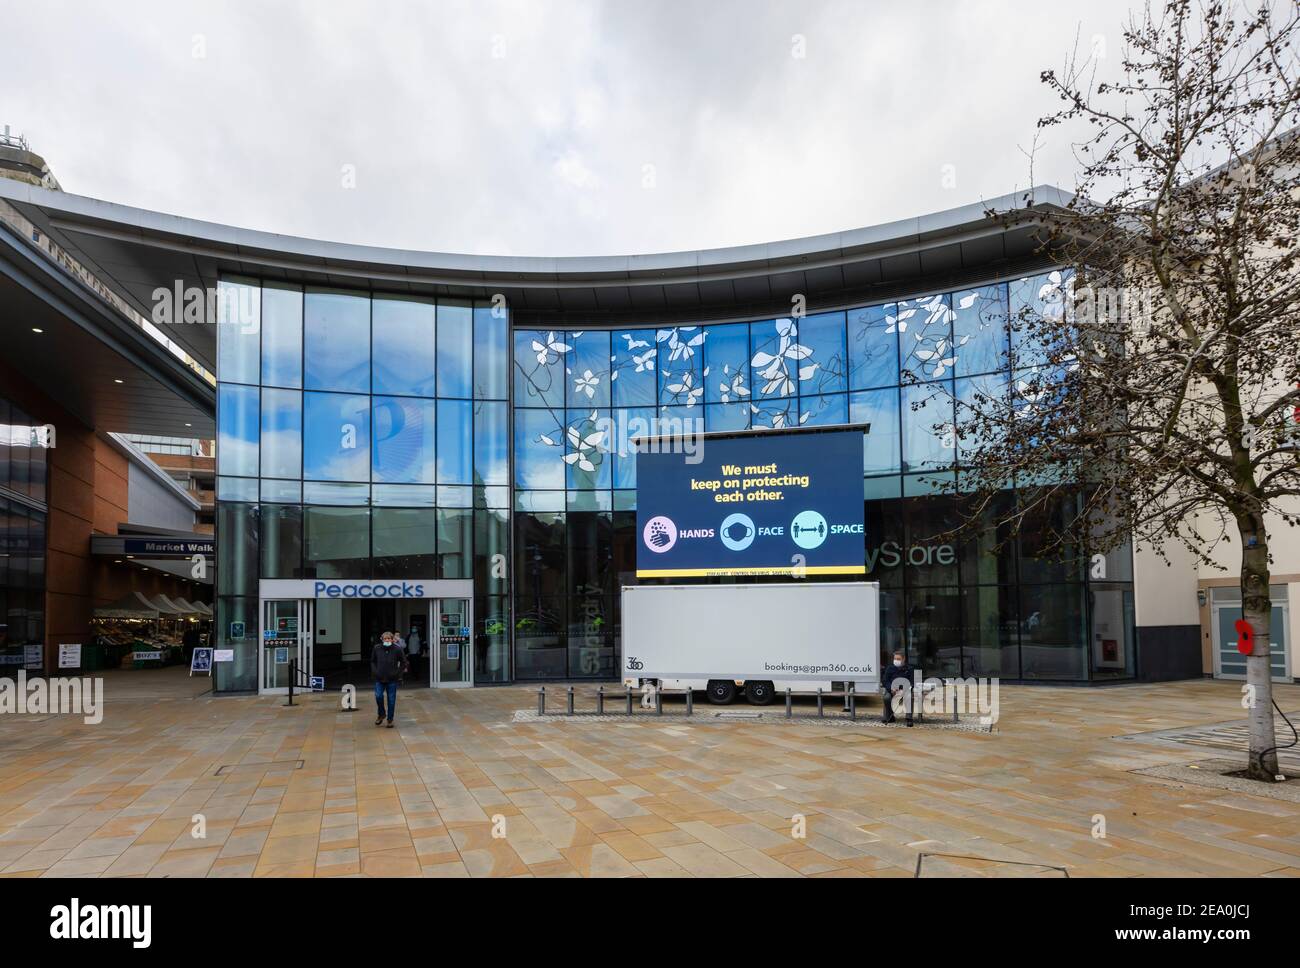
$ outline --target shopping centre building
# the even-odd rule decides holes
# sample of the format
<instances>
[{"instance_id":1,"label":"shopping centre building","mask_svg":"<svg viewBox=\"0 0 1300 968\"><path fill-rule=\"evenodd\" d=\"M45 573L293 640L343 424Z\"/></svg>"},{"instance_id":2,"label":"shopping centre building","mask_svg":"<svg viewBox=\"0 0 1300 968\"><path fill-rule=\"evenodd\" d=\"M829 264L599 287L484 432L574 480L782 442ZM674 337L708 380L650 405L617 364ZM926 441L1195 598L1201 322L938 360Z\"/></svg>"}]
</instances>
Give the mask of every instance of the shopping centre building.
<instances>
[{"instance_id":1,"label":"shopping centre building","mask_svg":"<svg viewBox=\"0 0 1300 968\"><path fill-rule=\"evenodd\" d=\"M345 683L381 629L399 628L417 648L416 676L436 687L619 677L621 585L636 583L636 463L621 434L635 425L719 432L866 425L861 477L866 530L862 572L882 587L881 645L906 649L928 674L996 675L1006 680L1077 684L1244 674L1232 641L1234 571L1216 572L1175 555L1170 565L1125 547L1096 560L1060 560L1041 545L1052 521L1029 520L1011 541L995 529L960 543L943 538L958 521L958 499L947 492L964 456L951 430L954 405L991 386L1014 387L1021 366L1014 321L1025 307L1054 312L1067 278L1037 242L1035 211L1069 201L1052 187L978 204L886 225L794 241L661 255L579 258L462 256L306 240L168 216L25 185L0 183L0 196L215 376L217 447L215 600L218 692L285 688L292 669ZM1284 535L1275 566L1275 674L1292 678L1290 597L1300 594L1300 547ZM987 219L986 207L1025 209L1013 224ZM148 431L185 435L174 425Z\"/></svg>"}]
</instances>

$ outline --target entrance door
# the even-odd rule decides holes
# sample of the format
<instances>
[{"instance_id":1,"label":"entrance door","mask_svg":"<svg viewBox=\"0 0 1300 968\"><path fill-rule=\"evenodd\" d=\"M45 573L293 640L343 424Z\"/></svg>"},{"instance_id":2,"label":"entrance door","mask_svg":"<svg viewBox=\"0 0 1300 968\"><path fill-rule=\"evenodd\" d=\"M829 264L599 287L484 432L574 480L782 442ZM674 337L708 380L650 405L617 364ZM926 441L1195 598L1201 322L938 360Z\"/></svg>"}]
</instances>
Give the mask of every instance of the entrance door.
<instances>
[{"instance_id":1,"label":"entrance door","mask_svg":"<svg viewBox=\"0 0 1300 968\"><path fill-rule=\"evenodd\" d=\"M313 670L313 643L314 601L294 599L263 600L260 635L261 647L259 651L259 691L264 694L287 693L292 670L298 671L295 689L306 689Z\"/></svg>"},{"instance_id":2,"label":"entrance door","mask_svg":"<svg viewBox=\"0 0 1300 968\"><path fill-rule=\"evenodd\" d=\"M445 688L471 686L473 665L470 654L472 621L470 599L439 599L432 602L434 617L434 650L430 658L430 685Z\"/></svg>"},{"instance_id":3,"label":"entrance door","mask_svg":"<svg viewBox=\"0 0 1300 968\"><path fill-rule=\"evenodd\" d=\"M1238 652L1235 622L1242 618L1240 591L1236 588L1216 588L1211 589L1211 621L1215 646L1214 669L1216 677L1244 679L1246 672L1246 657ZM1275 681L1290 681L1287 586L1277 585L1270 588L1272 602L1269 645L1271 678Z\"/></svg>"}]
</instances>

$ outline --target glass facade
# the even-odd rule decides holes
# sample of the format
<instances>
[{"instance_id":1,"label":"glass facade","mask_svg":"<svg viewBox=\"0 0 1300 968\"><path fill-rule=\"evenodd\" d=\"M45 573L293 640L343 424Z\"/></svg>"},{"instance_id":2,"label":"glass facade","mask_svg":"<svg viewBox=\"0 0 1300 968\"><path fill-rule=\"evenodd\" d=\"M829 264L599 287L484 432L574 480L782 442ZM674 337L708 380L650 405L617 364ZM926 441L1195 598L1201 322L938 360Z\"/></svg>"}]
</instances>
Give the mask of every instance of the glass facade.
<instances>
[{"instance_id":1,"label":"glass facade","mask_svg":"<svg viewBox=\"0 0 1300 968\"><path fill-rule=\"evenodd\" d=\"M476 682L568 678L611 678L619 676L619 587L635 582L635 467L628 440L640 427L653 432L687 426L707 432L869 423L862 470L868 576L883 586L882 646L907 649L928 674L987 674L1011 679L1082 680L1104 673L1090 658L1090 619L1097 597L1080 562L1063 563L1035 544L1032 524L1017 537L989 531L956 547L939 538L961 518L961 495L944 492L936 481L955 478L972 442L958 439L959 412L980 394L1016 405L1016 388L1040 361L1020 351L1015 322L1023 311L1052 312L1063 303L1066 277L1047 275L798 318L614 329L512 329L507 313L486 303L294 289L228 278L243 321L223 319L219 367L219 608L256 617L256 577L472 577L476 591ZM1110 572L1105 590L1131 597L1131 574ZM1000 499L1007 510L1024 496L1010 491Z\"/></svg>"},{"instance_id":2,"label":"glass facade","mask_svg":"<svg viewBox=\"0 0 1300 968\"><path fill-rule=\"evenodd\" d=\"M52 446L51 427L35 425L30 416L7 400L0 398L0 675L11 676L20 668L39 669L43 664L41 652L45 633L45 555L47 528L48 448Z\"/></svg>"}]
</instances>

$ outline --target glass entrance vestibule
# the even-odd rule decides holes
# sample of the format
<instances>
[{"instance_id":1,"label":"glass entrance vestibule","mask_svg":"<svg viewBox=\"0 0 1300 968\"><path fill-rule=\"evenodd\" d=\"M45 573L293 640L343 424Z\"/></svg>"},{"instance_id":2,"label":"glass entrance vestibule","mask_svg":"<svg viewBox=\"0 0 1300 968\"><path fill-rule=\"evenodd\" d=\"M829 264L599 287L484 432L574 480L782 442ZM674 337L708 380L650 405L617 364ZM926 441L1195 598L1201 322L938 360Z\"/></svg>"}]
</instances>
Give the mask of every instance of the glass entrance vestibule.
<instances>
[{"instance_id":1,"label":"glass entrance vestibule","mask_svg":"<svg viewBox=\"0 0 1300 968\"><path fill-rule=\"evenodd\" d=\"M260 694L286 693L293 678L296 689L310 689L313 677L323 681L324 688L333 690L348 685L361 686L371 681L370 652L385 631L397 632L410 657L411 671L406 683L443 689L473 685L473 664L470 657L473 593L471 580L263 580L259 582L260 606L258 681Z\"/></svg>"}]
</instances>

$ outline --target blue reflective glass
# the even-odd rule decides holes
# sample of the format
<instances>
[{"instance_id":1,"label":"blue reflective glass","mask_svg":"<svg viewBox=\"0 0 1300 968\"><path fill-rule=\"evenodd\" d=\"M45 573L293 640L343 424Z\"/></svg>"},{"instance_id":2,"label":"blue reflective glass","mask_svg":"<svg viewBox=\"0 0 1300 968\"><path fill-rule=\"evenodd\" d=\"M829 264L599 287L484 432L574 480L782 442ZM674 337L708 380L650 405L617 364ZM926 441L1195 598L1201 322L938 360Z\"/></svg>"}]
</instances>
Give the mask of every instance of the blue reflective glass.
<instances>
[{"instance_id":1,"label":"blue reflective glass","mask_svg":"<svg viewBox=\"0 0 1300 968\"><path fill-rule=\"evenodd\" d=\"M303 470L304 478L321 481L368 481L370 477L370 396L307 392L304 396L304 449Z\"/></svg>"},{"instance_id":2,"label":"blue reflective glass","mask_svg":"<svg viewBox=\"0 0 1300 968\"><path fill-rule=\"evenodd\" d=\"M703 401L703 357L702 346L705 339L705 331L699 327L692 326L657 330L655 336L658 348L659 392L659 402L666 406L693 406Z\"/></svg>"},{"instance_id":3,"label":"blue reflective glass","mask_svg":"<svg viewBox=\"0 0 1300 968\"><path fill-rule=\"evenodd\" d=\"M1056 340L1053 330L1065 316L1068 298L1073 289L1073 273L1069 270L1055 270L1048 273L1016 280L1009 284L1009 312L1013 361L1016 368L1044 365L1050 357L1051 346Z\"/></svg>"},{"instance_id":4,"label":"blue reflective glass","mask_svg":"<svg viewBox=\"0 0 1300 968\"><path fill-rule=\"evenodd\" d=\"M950 466L954 457L953 406L953 388L950 380L937 383L903 386L902 393L903 457L905 471L917 471Z\"/></svg>"},{"instance_id":5,"label":"blue reflective glass","mask_svg":"<svg viewBox=\"0 0 1300 968\"><path fill-rule=\"evenodd\" d=\"M436 503L437 488L432 485L374 484L371 488L371 503L378 506L433 507Z\"/></svg>"},{"instance_id":6,"label":"blue reflective glass","mask_svg":"<svg viewBox=\"0 0 1300 968\"><path fill-rule=\"evenodd\" d=\"M612 460L610 452L609 412L583 409L568 411L565 435L565 452L562 458L567 467L567 487L577 489L610 488L612 479Z\"/></svg>"},{"instance_id":7,"label":"blue reflective glass","mask_svg":"<svg viewBox=\"0 0 1300 968\"><path fill-rule=\"evenodd\" d=\"M850 387L855 390L899 384L898 343L898 322L894 303L851 310L847 315L847 340L850 365Z\"/></svg>"},{"instance_id":8,"label":"blue reflective glass","mask_svg":"<svg viewBox=\"0 0 1300 968\"><path fill-rule=\"evenodd\" d=\"M435 306L429 301L392 297L374 298L372 305L373 390L377 393L432 397L435 391Z\"/></svg>"},{"instance_id":9,"label":"blue reflective glass","mask_svg":"<svg viewBox=\"0 0 1300 968\"><path fill-rule=\"evenodd\" d=\"M847 390L849 364L846 345L846 315L842 312L809 315L797 322L797 343L804 349L794 352L799 357L797 371L799 394L805 398L841 392ZM805 403L804 410L810 409Z\"/></svg>"},{"instance_id":10,"label":"blue reflective glass","mask_svg":"<svg viewBox=\"0 0 1300 968\"><path fill-rule=\"evenodd\" d=\"M406 397L375 396L373 400L372 437L372 479L377 482L408 484L435 484L437 415L434 400Z\"/></svg>"},{"instance_id":11,"label":"blue reflective glass","mask_svg":"<svg viewBox=\"0 0 1300 968\"><path fill-rule=\"evenodd\" d=\"M737 402L706 404L706 428L709 432L732 431L749 429L750 405L747 401Z\"/></svg>"},{"instance_id":12,"label":"blue reflective glass","mask_svg":"<svg viewBox=\"0 0 1300 968\"><path fill-rule=\"evenodd\" d=\"M477 401L474 405L474 478L476 484L504 485L509 483L508 464L508 404L504 402Z\"/></svg>"},{"instance_id":13,"label":"blue reflective glass","mask_svg":"<svg viewBox=\"0 0 1300 968\"><path fill-rule=\"evenodd\" d=\"M800 417L799 402L795 397L765 399L758 402L751 410L751 429L780 429L798 426Z\"/></svg>"},{"instance_id":14,"label":"blue reflective glass","mask_svg":"<svg viewBox=\"0 0 1300 968\"><path fill-rule=\"evenodd\" d=\"M613 405L617 407L634 407L652 405L657 401L656 369L658 353L654 329L616 331L612 334L611 353L613 357L611 377Z\"/></svg>"},{"instance_id":15,"label":"blue reflective glass","mask_svg":"<svg viewBox=\"0 0 1300 968\"><path fill-rule=\"evenodd\" d=\"M514 399L516 407L564 407L567 359L572 349L564 332L517 330L514 337Z\"/></svg>"},{"instance_id":16,"label":"blue reflective glass","mask_svg":"<svg viewBox=\"0 0 1300 968\"><path fill-rule=\"evenodd\" d=\"M300 391L263 388L261 403L261 464L260 475L265 478L301 478L302 434L302 395Z\"/></svg>"},{"instance_id":17,"label":"blue reflective glass","mask_svg":"<svg viewBox=\"0 0 1300 968\"><path fill-rule=\"evenodd\" d=\"M914 300L902 300L897 305L897 324L900 335L901 369L915 381L937 379L946 375L951 376L951 369L955 362L951 330L952 314L950 298L946 295L937 295Z\"/></svg>"},{"instance_id":18,"label":"blue reflective glass","mask_svg":"<svg viewBox=\"0 0 1300 968\"><path fill-rule=\"evenodd\" d=\"M811 398L801 398L800 423L807 426L842 424L848 422L848 398L846 393L824 394Z\"/></svg>"},{"instance_id":19,"label":"blue reflective glass","mask_svg":"<svg viewBox=\"0 0 1300 968\"><path fill-rule=\"evenodd\" d=\"M509 363L510 340L508 311L504 305L498 307L489 303L475 302L473 312L474 342L474 397L482 399L504 400L508 397L510 368Z\"/></svg>"},{"instance_id":20,"label":"blue reflective glass","mask_svg":"<svg viewBox=\"0 0 1300 968\"><path fill-rule=\"evenodd\" d=\"M616 440L610 443L614 463L613 486L620 488L634 488L636 484L636 453L634 448L636 440L652 436L657 430L657 410L651 406L613 410L613 418L616 424Z\"/></svg>"},{"instance_id":21,"label":"blue reflective glass","mask_svg":"<svg viewBox=\"0 0 1300 968\"><path fill-rule=\"evenodd\" d=\"M956 293L952 295L954 348L957 361L955 365L956 372L960 374L987 373L1008 367L1007 289L1006 285L993 285Z\"/></svg>"},{"instance_id":22,"label":"blue reflective glass","mask_svg":"<svg viewBox=\"0 0 1300 968\"><path fill-rule=\"evenodd\" d=\"M472 310L468 303L447 302L439 301L437 308L437 396L467 398L471 396L472 382L473 327Z\"/></svg>"},{"instance_id":23,"label":"blue reflective glass","mask_svg":"<svg viewBox=\"0 0 1300 968\"><path fill-rule=\"evenodd\" d=\"M217 453L218 475L258 477L259 452L259 392L257 387L228 384L220 384L218 390L218 449Z\"/></svg>"},{"instance_id":24,"label":"blue reflective glass","mask_svg":"<svg viewBox=\"0 0 1300 968\"><path fill-rule=\"evenodd\" d=\"M257 285L233 279L222 279L218 283L217 361L219 381L255 384L259 382L260 304L260 291ZM172 308L177 319L183 318L184 305Z\"/></svg>"},{"instance_id":25,"label":"blue reflective glass","mask_svg":"<svg viewBox=\"0 0 1300 968\"><path fill-rule=\"evenodd\" d=\"M706 327L704 345L705 365L709 373L705 379L705 401L709 403L725 403L748 399L752 391L749 361L749 326L745 322Z\"/></svg>"},{"instance_id":26,"label":"blue reflective glass","mask_svg":"<svg viewBox=\"0 0 1300 968\"><path fill-rule=\"evenodd\" d=\"M573 407L608 407L610 400L610 333L606 331L581 331L566 333L566 340L573 346L566 361L567 370L568 406Z\"/></svg>"},{"instance_id":27,"label":"blue reflective glass","mask_svg":"<svg viewBox=\"0 0 1300 968\"><path fill-rule=\"evenodd\" d=\"M798 327L793 319L780 319L753 323L750 327L750 346L754 401L780 399L797 395L800 365L806 354L805 349L798 341Z\"/></svg>"},{"instance_id":28,"label":"blue reflective glass","mask_svg":"<svg viewBox=\"0 0 1300 968\"><path fill-rule=\"evenodd\" d=\"M467 400L440 400L437 404L438 431L437 438L437 479L440 484L469 484L473 482L472 463L473 403Z\"/></svg>"},{"instance_id":29,"label":"blue reflective glass","mask_svg":"<svg viewBox=\"0 0 1300 968\"><path fill-rule=\"evenodd\" d=\"M370 391L370 300L364 296L328 291L308 291L304 298L304 335L305 387L310 390L328 390L366 393Z\"/></svg>"},{"instance_id":30,"label":"blue reflective glass","mask_svg":"<svg viewBox=\"0 0 1300 968\"><path fill-rule=\"evenodd\" d=\"M849 413L851 422L869 424L864 450L864 474L898 473L900 469L900 415L899 392L896 387L851 393Z\"/></svg>"},{"instance_id":31,"label":"blue reflective glass","mask_svg":"<svg viewBox=\"0 0 1300 968\"><path fill-rule=\"evenodd\" d=\"M956 406L956 423L958 434L958 460L965 463L984 445L998 440L1009 413L1010 380L1005 372L1000 372L955 380Z\"/></svg>"},{"instance_id":32,"label":"blue reflective glass","mask_svg":"<svg viewBox=\"0 0 1300 968\"><path fill-rule=\"evenodd\" d=\"M553 411L545 410L521 410L516 411L514 418L515 443L514 448L515 483L518 488L562 489L565 485L565 465L562 459L565 446L565 426Z\"/></svg>"},{"instance_id":33,"label":"blue reflective glass","mask_svg":"<svg viewBox=\"0 0 1300 968\"><path fill-rule=\"evenodd\" d=\"M303 296L300 288L266 283L262 290L262 343L261 378L264 385L291 388L302 388L302 322Z\"/></svg>"}]
</instances>

